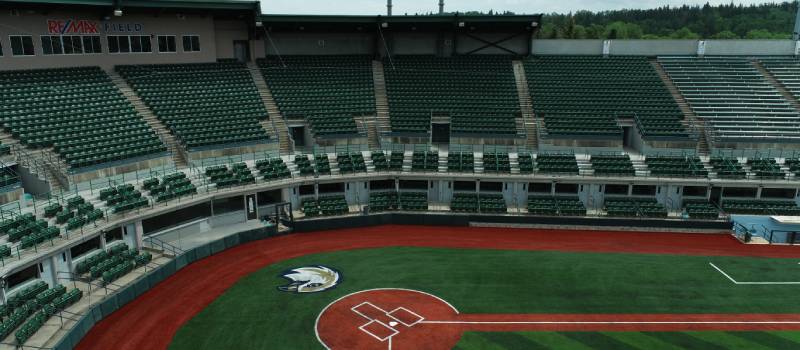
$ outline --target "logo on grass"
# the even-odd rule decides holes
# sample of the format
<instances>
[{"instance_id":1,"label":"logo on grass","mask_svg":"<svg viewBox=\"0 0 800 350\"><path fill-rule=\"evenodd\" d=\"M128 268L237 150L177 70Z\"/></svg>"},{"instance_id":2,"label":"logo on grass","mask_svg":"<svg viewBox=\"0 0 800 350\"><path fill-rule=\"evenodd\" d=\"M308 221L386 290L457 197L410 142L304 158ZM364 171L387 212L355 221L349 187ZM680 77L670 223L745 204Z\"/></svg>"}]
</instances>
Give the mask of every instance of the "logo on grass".
<instances>
[{"instance_id":1,"label":"logo on grass","mask_svg":"<svg viewBox=\"0 0 800 350\"><path fill-rule=\"evenodd\" d=\"M332 288L336 286L340 279L340 275L338 271L321 265L310 266L295 268L282 273L281 277L288 279L290 283L286 285L277 287L281 291L299 293L312 293L324 291Z\"/></svg>"}]
</instances>

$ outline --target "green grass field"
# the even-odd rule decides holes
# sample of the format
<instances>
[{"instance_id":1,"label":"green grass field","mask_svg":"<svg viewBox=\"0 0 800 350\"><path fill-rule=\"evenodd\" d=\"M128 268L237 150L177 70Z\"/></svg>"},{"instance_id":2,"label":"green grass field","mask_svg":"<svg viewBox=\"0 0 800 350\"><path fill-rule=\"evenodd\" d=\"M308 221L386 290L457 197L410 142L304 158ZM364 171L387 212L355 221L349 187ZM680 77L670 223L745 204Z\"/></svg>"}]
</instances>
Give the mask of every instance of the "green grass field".
<instances>
[{"instance_id":1,"label":"green grass field","mask_svg":"<svg viewBox=\"0 0 800 350\"><path fill-rule=\"evenodd\" d=\"M181 328L173 339L170 349L322 349L314 335L314 319L327 304L346 294L372 288L408 288L429 292L450 302L463 313L800 313L800 305L793 302L800 291L800 285L735 285L707 264L711 261L740 281L800 281L800 267L797 260L735 257L700 257L696 256L446 249L428 248L382 248L309 255L266 267L244 278ZM665 348L674 343L679 348L716 348L697 346L708 343L720 348L785 348L778 345L798 341L794 348L800 348L800 334L788 332L601 333L538 332L534 333L466 333L459 345L459 349L536 349L540 348L577 349ZM290 268L317 264L329 266L341 271L343 279L337 288L320 293L299 295L277 291L277 287L287 283L279 274Z\"/></svg>"}]
</instances>

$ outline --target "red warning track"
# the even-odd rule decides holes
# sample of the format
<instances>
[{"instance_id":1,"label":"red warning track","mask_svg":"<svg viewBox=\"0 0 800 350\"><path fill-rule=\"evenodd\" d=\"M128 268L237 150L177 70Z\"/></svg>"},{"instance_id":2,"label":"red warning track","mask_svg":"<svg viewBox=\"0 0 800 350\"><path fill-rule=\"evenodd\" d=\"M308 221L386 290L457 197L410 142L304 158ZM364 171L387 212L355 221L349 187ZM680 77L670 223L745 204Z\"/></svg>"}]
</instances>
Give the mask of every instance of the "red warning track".
<instances>
[{"instance_id":1,"label":"red warning track","mask_svg":"<svg viewBox=\"0 0 800 350\"><path fill-rule=\"evenodd\" d=\"M783 258L800 257L800 249L788 246L744 245L727 235L714 235L671 233L587 231L448 227L404 226L388 225L375 227L294 234L245 244L196 262L179 271L93 327L80 343L77 349L165 349L181 326L223 293L242 277L275 262L316 253L354 249L399 246L526 250L548 250L590 252L613 252L723 256L753 256Z\"/></svg>"}]
</instances>

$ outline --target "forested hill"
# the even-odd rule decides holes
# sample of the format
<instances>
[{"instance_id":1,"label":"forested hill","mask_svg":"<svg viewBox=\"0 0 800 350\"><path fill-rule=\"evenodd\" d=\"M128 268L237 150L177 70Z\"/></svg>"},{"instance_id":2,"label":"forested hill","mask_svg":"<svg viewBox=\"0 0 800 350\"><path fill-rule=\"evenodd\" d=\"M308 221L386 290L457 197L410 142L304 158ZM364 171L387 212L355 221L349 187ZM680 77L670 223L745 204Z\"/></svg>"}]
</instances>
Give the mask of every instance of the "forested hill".
<instances>
[{"instance_id":1,"label":"forested hill","mask_svg":"<svg viewBox=\"0 0 800 350\"><path fill-rule=\"evenodd\" d=\"M644 10L621 10L597 12L581 11L569 14L546 14L538 37L545 38L599 39L786 39L791 38L798 2L793 2L771 3L756 5L731 4L716 6L712 6L707 3L703 6L662 7Z\"/></svg>"}]
</instances>

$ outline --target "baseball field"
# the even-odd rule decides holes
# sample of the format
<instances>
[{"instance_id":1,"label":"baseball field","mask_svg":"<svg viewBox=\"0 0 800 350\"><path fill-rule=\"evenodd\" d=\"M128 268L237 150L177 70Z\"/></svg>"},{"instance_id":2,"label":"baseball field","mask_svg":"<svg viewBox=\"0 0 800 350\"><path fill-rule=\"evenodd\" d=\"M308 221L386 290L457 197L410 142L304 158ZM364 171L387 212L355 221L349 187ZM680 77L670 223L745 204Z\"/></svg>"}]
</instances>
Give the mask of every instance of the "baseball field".
<instances>
[{"instance_id":1,"label":"baseball field","mask_svg":"<svg viewBox=\"0 0 800 350\"><path fill-rule=\"evenodd\" d=\"M800 252L792 247L742 245L727 235L505 229L383 226L377 227L290 235L246 244L191 264L95 326L82 342L79 348L262 349L561 349L777 349L800 347L800 305L794 302L800 290ZM324 267L336 272L336 280L318 291L303 293L281 290L293 282L286 274L303 267Z\"/></svg>"}]
</instances>

